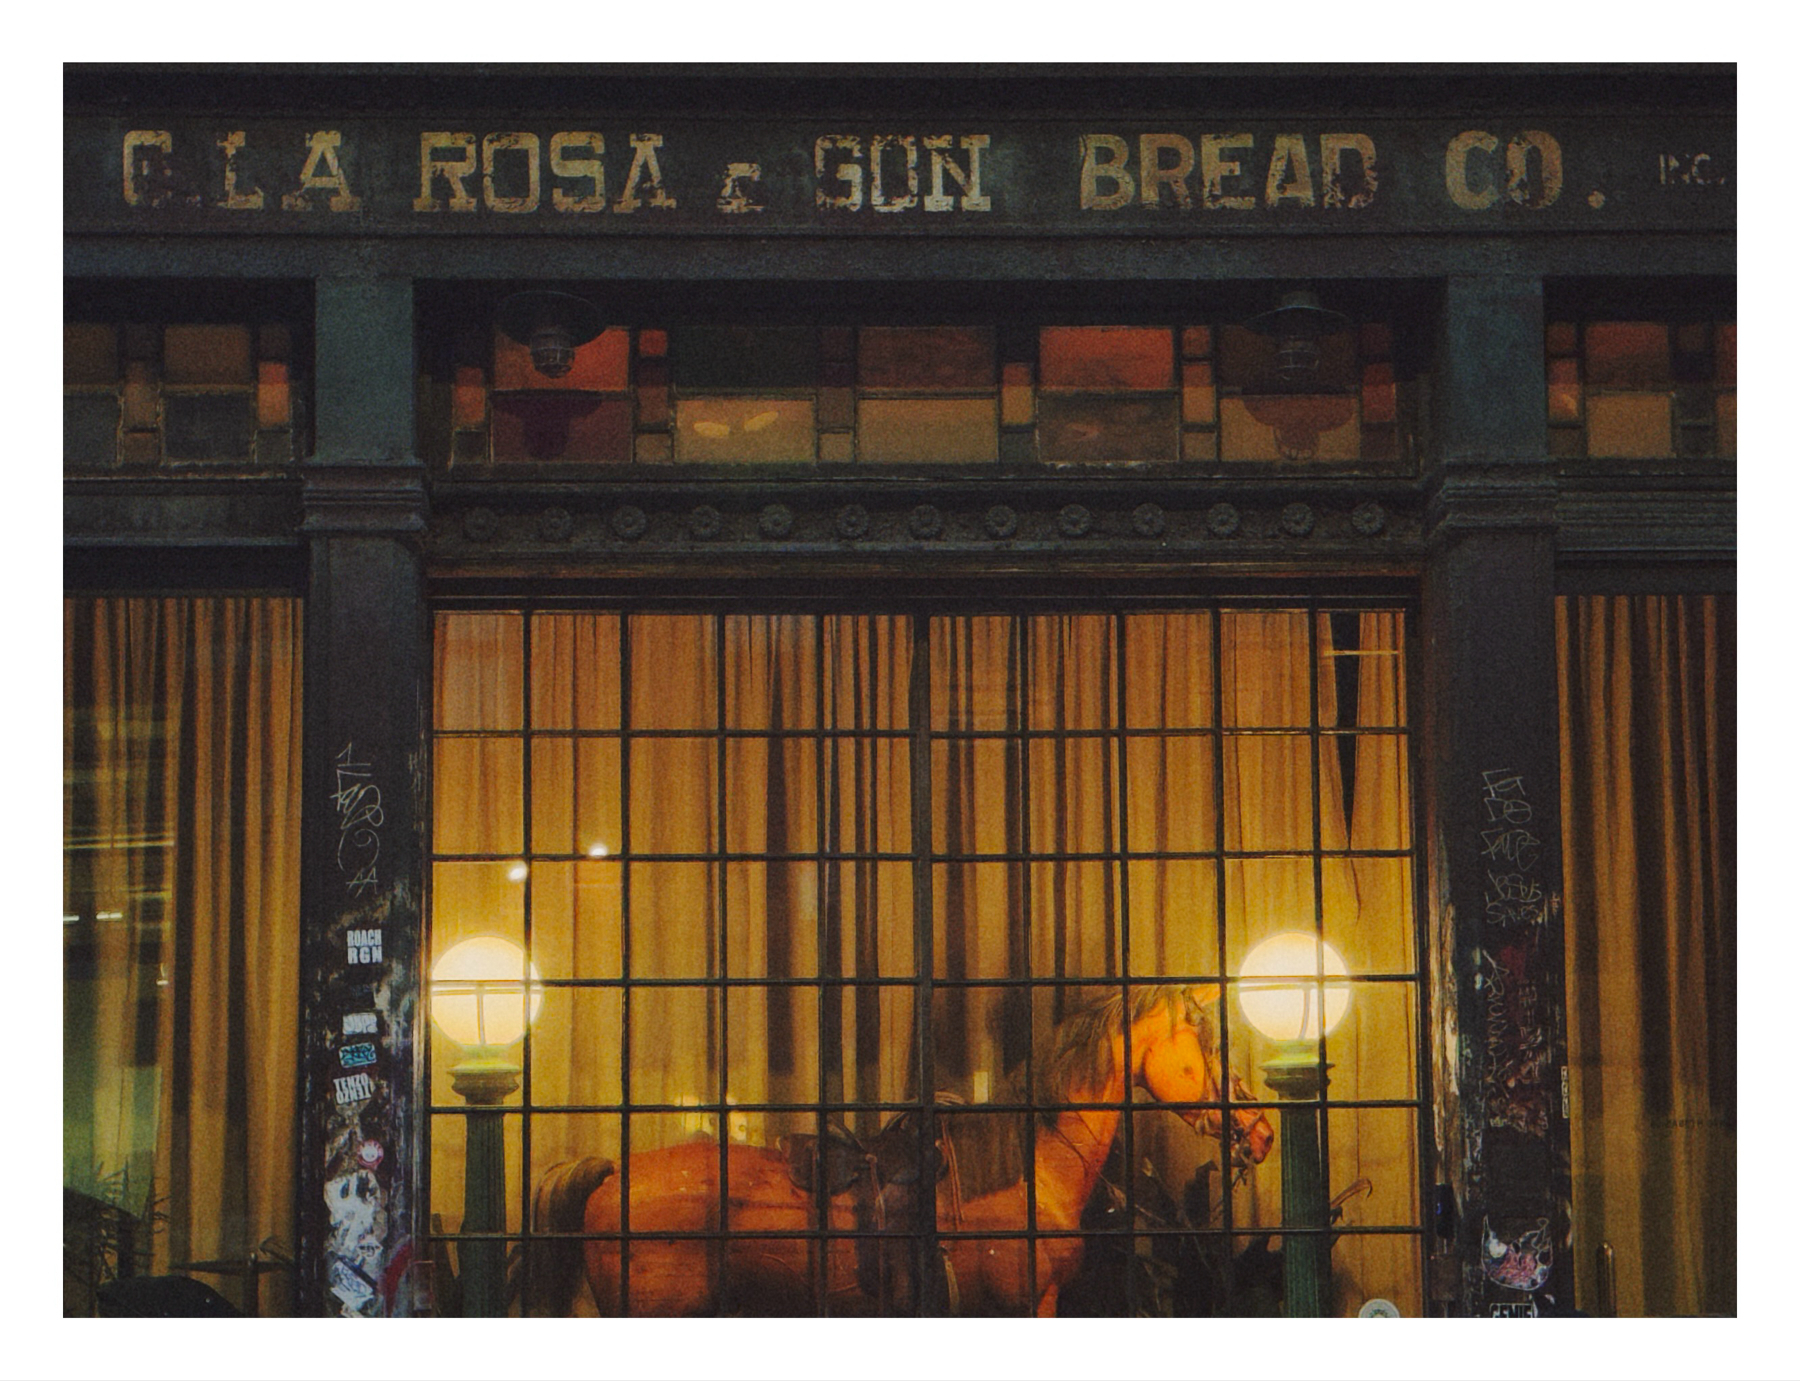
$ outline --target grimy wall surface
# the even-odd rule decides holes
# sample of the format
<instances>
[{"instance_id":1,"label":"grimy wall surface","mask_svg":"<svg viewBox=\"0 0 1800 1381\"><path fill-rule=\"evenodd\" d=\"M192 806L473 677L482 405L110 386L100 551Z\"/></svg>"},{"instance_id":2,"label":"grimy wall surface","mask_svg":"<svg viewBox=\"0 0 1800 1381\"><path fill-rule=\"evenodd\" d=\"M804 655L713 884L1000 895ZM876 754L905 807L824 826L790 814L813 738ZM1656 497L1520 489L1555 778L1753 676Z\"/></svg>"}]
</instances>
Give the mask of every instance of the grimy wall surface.
<instances>
[{"instance_id":1,"label":"grimy wall surface","mask_svg":"<svg viewBox=\"0 0 1800 1381\"><path fill-rule=\"evenodd\" d=\"M312 297L314 443L306 460L256 473L80 473L65 484L69 588L285 584L308 595L301 1302L310 1313L393 1313L421 1222L417 1042L428 594L572 579L696 592L886 582L889 588L1210 591L1293 577L1420 599L1432 1093L1433 1301L1457 1313L1521 1312L1571 1292L1552 605L1558 589L1731 587L1735 478L1668 467L1594 476L1550 461L1545 434L1545 300L1732 305L1735 268L1735 77L1729 68L1191 68L591 70L558 68L70 68L64 138L65 274L89 293L220 282L301 284ZM415 458L415 310L427 291L494 291L528 282L668 295L859 284L917 304L979 290L1020 304L1046 292L1102 313L1110 301L1209 291L1267 302L1296 282L1412 304L1433 379L1428 442L1412 474L966 473L891 478L850 469L801 475L615 472L582 479L431 473ZM382 1057L349 1080L333 1054L352 1026ZM1016 517L1002 541L982 521L998 504ZM688 516L705 506L722 522L699 542ZM846 543L838 518L855 506L865 535ZM1242 521L1208 524L1222 502Z\"/></svg>"}]
</instances>

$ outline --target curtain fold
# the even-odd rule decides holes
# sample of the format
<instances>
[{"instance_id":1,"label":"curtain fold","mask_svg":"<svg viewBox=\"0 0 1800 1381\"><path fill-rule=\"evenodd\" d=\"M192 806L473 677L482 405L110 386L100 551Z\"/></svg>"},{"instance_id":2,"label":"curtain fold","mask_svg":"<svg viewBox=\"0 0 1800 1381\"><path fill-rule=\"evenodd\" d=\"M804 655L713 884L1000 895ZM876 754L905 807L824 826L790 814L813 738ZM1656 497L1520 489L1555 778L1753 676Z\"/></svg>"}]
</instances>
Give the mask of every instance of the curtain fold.
<instances>
[{"instance_id":1,"label":"curtain fold","mask_svg":"<svg viewBox=\"0 0 1800 1381\"><path fill-rule=\"evenodd\" d=\"M1583 1308L1597 1307L1594 1249L1604 1241L1614 1248L1619 1312L1626 1315L1731 1314L1736 1310L1736 1224L1735 601L1727 597L1596 596L1559 599L1557 608L1570 1053L1574 1107L1572 1157L1577 1285Z\"/></svg>"},{"instance_id":2,"label":"curtain fold","mask_svg":"<svg viewBox=\"0 0 1800 1381\"><path fill-rule=\"evenodd\" d=\"M160 1214L151 1267L163 1271L192 1260L242 1259L272 1236L291 1252L298 1040L300 612L293 599L225 598L65 600L65 863L64 1110L65 1184L79 1188L129 1169L134 1212ZM263 1312L285 1312L288 1281L278 1274L262 1281ZM244 1281L205 1275L233 1295Z\"/></svg>"}]
</instances>

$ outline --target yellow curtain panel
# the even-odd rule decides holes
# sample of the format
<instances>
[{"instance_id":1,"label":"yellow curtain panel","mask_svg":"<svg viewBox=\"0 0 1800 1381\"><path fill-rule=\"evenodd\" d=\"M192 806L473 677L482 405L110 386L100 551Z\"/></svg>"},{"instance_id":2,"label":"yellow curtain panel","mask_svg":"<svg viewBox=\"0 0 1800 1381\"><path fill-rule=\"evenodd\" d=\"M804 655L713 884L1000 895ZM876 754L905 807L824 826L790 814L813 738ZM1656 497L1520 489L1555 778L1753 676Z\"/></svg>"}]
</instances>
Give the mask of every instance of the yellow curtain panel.
<instances>
[{"instance_id":1,"label":"yellow curtain panel","mask_svg":"<svg viewBox=\"0 0 1800 1381\"><path fill-rule=\"evenodd\" d=\"M1574 1216L1578 1298L1590 1312L1602 1307L1596 1249L1611 1245L1620 1315L1735 1314L1736 1306L1735 600L1726 597L1594 596L1558 600L1570 1061L1572 1066Z\"/></svg>"},{"instance_id":2,"label":"yellow curtain panel","mask_svg":"<svg viewBox=\"0 0 1800 1381\"><path fill-rule=\"evenodd\" d=\"M297 600L259 598L67 599L64 606L64 1189L121 1207L137 1221L142 1271L292 1252L298 1010L301 615ZM289 1281L278 1273L261 1279L261 1312L286 1313ZM241 1304L251 1303L245 1277L195 1272Z\"/></svg>"}]
</instances>

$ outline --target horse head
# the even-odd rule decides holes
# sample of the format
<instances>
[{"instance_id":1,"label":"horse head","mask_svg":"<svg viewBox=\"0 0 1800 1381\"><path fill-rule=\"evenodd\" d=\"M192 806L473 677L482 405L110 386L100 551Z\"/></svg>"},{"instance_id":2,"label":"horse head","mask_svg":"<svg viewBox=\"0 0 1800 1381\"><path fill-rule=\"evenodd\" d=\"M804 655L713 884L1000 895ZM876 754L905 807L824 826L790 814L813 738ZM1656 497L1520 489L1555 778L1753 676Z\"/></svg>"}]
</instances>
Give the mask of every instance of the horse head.
<instances>
[{"instance_id":1,"label":"horse head","mask_svg":"<svg viewBox=\"0 0 1800 1381\"><path fill-rule=\"evenodd\" d=\"M1155 1099L1167 1103L1218 1103L1222 1099L1220 1075L1222 1066L1218 1050L1202 1038L1210 1033L1204 1018L1183 1020L1173 1014L1165 1030L1152 1033L1144 1051L1142 1081ZM1235 1166L1259 1164L1273 1147L1274 1129L1260 1108L1252 1106L1231 1107L1230 1158ZM1220 1136L1224 1125L1220 1107L1190 1107L1177 1110L1182 1119L1211 1136ZM1249 1091L1234 1071L1230 1074L1232 1103L1248 1103Z\"/></svg>"}]
</instances>

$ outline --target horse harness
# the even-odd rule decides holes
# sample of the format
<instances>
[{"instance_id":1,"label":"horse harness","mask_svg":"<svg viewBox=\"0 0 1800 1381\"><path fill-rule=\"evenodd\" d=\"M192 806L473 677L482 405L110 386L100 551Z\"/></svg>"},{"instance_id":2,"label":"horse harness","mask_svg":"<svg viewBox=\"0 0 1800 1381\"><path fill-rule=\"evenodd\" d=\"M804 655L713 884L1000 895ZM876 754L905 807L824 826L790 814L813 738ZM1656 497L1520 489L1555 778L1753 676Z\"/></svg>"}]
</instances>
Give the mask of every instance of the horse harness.
<instances>
[{"instance_id":1,"label":"horse harness","mask_svg":"<svg viewBox=\"0 0 1800 1381\"><path fill-rule=\"evenodd\" d=\"M894 1119L876 1135L864 1140L837 1124L827 1123L824 1138L806 1133L781 1136L778 1145L785 1158L790 1182L815 1200L822 1186L828 1200L850 1196L854 1225L860 1231L885 1232L888 1226L890 1193L895 1189L916 1184L921 1180L922 1150L916 1126L917 1113L907 1112ZM963 1195L954 1144L946 1129L937 1142L932 1172L950 1195L953 1223L960 1228L963 1216ZM872 1298L882 1298L881 1241L860 1237L856 1244L858 1287ZM938 1254L943 1273L942 1288L952 1316L959 1312L959 1290L947 1253L941 1246Z\"/></svg>"}]
</instances>

